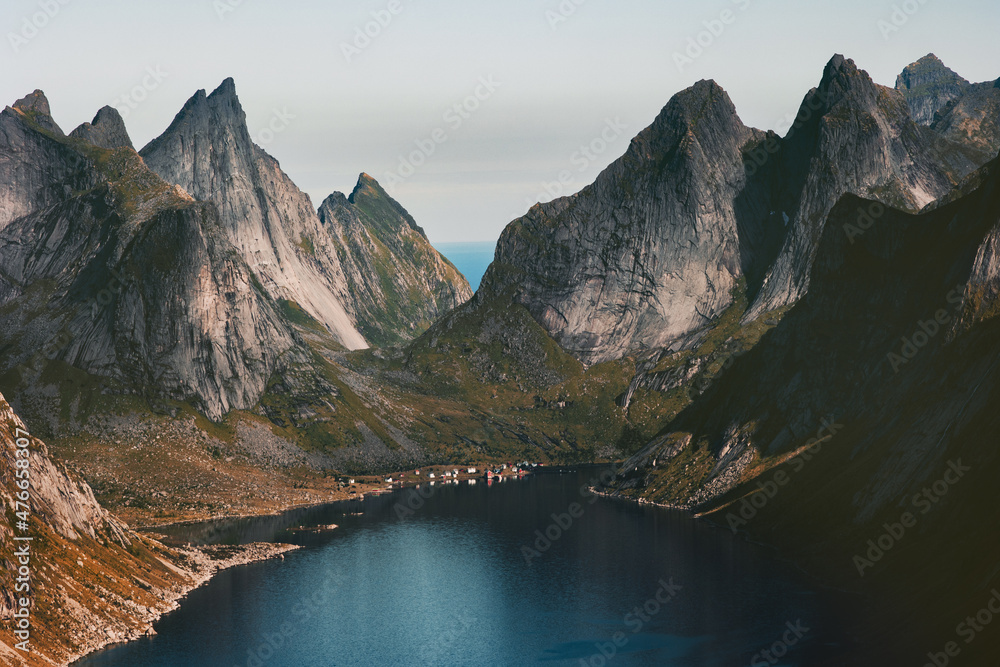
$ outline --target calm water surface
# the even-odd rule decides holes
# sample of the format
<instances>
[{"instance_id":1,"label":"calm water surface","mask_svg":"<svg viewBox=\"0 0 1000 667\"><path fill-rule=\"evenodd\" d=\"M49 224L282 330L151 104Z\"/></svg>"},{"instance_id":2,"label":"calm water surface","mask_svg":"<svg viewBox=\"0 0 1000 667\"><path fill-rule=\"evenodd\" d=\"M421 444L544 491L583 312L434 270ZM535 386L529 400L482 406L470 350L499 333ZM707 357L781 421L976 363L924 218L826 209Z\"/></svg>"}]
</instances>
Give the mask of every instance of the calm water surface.
<instances>
[{"instance_id":1,"label":"calm water surface","mask_svg":"<svg viewBox=\"0 0 1000 667\"><path fill-rule=\"evenodd\" d=\"M435 248L451 261L462 274L466 277L474 291L478 289L482 278L493 259L496 246L496 242L467 242L465 243L445 243L435 244Z\"/></svg>"},{"instance_id":2,"label":"calm water surface","mask_svg":"<svg viewBox=\"0 0 1000 667\"><path fill-rule=\"evenodd\" d=\"M844 649L836 599L816 591L768 553L679 513L581 495L580 488L597 473L594 469L562 474L540 474L515 482L425 486L429 498L412 513L406 505L413 490L284 515L171 528L171 538L206 543L234 543L263 540L293 542L306 547L283 558L226 571L190 595L156 625L158 635L100 653L77 664L91 666L157 666L212 667L242 665L285 667L344 665L638 665L717 666L749 665L757 653L785 637L789 622L809 629L775 665L811 665L815 657ZM339 529L322 535L286 531L289 526L338 523ZM555 538L547 546L536 530Z\"/></svg>"}]
</instances>

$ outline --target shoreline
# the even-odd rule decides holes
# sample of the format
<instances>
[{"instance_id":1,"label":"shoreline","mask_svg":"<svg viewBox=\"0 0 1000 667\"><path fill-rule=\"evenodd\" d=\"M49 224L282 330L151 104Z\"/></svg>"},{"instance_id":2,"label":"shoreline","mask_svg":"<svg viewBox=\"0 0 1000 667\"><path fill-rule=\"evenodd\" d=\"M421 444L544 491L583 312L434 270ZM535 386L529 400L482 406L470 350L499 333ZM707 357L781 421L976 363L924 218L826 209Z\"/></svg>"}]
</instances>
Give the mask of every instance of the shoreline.
<instances>
[{"instance_id":1,"label":"shoreline","mask_svg":"<svg viewBox=\"0 0 1000 667\"><path fill-rule=\"evenodd\" d=\"M94 634L106 638L87 641L63 665L69 667L76 665L82 660L97 653L147 637L155 636L156 632L153 626L164 616L178 609L182 601L193 591L205 585L219 573L232 568L272 559L302 548L296 545L277 543L262 543L258 542L236 546L203 546L169 547L181 557L194 563L195 569L175 561L171 565L190 580L186 583L180 583L169 589L161 589L164 606L158 609L148 609L146 614L136 619L139 625L115 636L108 636L104 633L111 629L94 628ZM232 550L237 553L222 554L226 550Z\"/></svg>"}]
</instances>

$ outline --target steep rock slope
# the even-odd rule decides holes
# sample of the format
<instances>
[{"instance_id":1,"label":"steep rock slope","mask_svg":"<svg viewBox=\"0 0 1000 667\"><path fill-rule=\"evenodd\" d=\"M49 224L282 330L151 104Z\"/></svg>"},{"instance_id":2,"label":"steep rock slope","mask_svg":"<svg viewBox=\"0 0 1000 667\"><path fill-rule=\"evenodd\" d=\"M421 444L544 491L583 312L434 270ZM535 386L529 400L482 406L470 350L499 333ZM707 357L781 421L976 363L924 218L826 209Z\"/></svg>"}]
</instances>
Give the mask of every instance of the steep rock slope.
<instances>
[{"instance_id":1,"label":"steep rock slope","mask_svg":"<svg viewBox=\"0 0 1000 667\"><path fill-rule=\"evenodd\" d=\"M347 197L338 192L331 195L322 203L318 212L325 231L340 250L340 258L348 284L348 308L365 339L379 347L405 342L420 334L440 316L468 300L472 295L468 282L453 265L432 247L424 232L402 206L392 199L372 177L362 173L353 192Z\"/></svg>"},{"instance_id":2,"label":"steep rock slope","mask_svg":"<svg viewBox=\"0 0 1000 667\"><path fill-rule=\"evenodd\" d=\"M762 342L738 360L663 433L623 466L624 473L610 491L698 509L718 522L774 544L836 585L864 592L858 611L858 632L873 648L867 664L917 663L955 637L956 624L983 604L998 583L992 528L999 519L994 481L1000 469L995 441L1000 422L995 406L1000 397L1000 290L1000 174L995 163L985 170L982 187L964 198L920 216L887 209L867 231L855 235L856 209L870 210L879 203L847 196L833 210L821 243L809 292ZM994 636L962 650L969 664L993 664L1000 644ZM914 524L871 547L890 526L899 524L905 511L915 517Z\"/></svg>"},{"instance_id":3,"label":"steep rock slope","mask_svg":"<svg viewBox=\"0 0 1000 667\"><path fill-rule=\"evenodd\" d=\"M968 87L964 95L952 101L940 111L930 128L945 138L974 150L983 158L994 159L1000 151L1000 79L994 81L975 84Z\"/></svg>"},{"instance_id":4,"label":"steep rock slope","mask_svg":"<svg viewBox=\"0 0 1000 667\"><path fill-rule=\"evenodd\" d=\"M272 157L253 143L246 125L246 119L232 79L227 79L209 96L202 89L191 97L166 131L139 152L148 166L167 182L178 185L198 200L215 203L225 236L256 275L270 297L293 302L329 329L346 348L357 349L367 345L344 306L348 300L346 279L333 243L326 242L321 223L308 197L295 186Z\"/></svg>"},{"instance_id":5,"label":"steep rock slope","mask_svg":"<svg viewBox=\"0 0 1000 667\"><path fill-rule=\"evenodd\" d=\"M533 207L526 216L511 223L501 237L494 262L484 279L480 298L515 298L566 349L585 363L599 362L650 348L690 348L742 292L750 298L745 322L794 303L807 290L810 267L829 211L843 194L855 193L915 212L952 191L958 182L982 164L956 143L914 123L903 94L875 83L851 61L837 55L827 64L820 85L805 96L793 127L783 139L744 126L725 92L712 82L701 82L674 97L651 126L634 139L627 153L578 194Z\"/></svg>"},{"instance_id":6,"label":"steep rock slope","mask_svg":"<svg viewBox=\"0 0 1000 667\"><path fill-rule=\"evenodd\" d=\"M46 445L29 434L25 425L0 394L0 500L6 510L0 533L6 546L0 566L0 665L63 665L107 644L135 639L151 631L151 623L163 613L175 608L179 598L223 567L276 554L289 549L282 545L256 545L233 554L169 549L147 537L136 534L98 504L90 487L50 457ZM15 615L24 616L23 600L28 600L28 636L15 634ZM17 485L24 480L29 481L26 493ZM28 652L16 647L26 640ZM14 556L27 545L28 554ZM15 542L14 537L32 538Z\"/></svg>"},{"instance_id":7,"label":"steep rock slope","mask_svg":"<svg viewBox=\"0 0 1000 667\"><path fill-rule=\"evenodd\" d=\"M843 194L851 193L915 212L949 193L961 179L979 165L952 155L949 145L938 145L912 120L903 94L874 83L865 71L858 69L853 61L837 55L827 64L820 85L807 94L800 108L797 123L783 140L778 159L772 162L776 181L773 206L791 217L788 239L761 285L761 291L748 314L749 319L781 306L793 303L807 290L811 266L827 215Z\"/></svg>"},{"instance_id":8,"label":"steep rock slope","mask_svg":"<svg viewBox=\"0 0 1000 667\"><path fill-rule=\"evenodd\" d=\"M743 126L728 95L713 81L703 81L674 97L653 123L633 140L626 154L577 195L534 206L526 216L510 224L500 238L495 259L483 280L483 299L511 293L564 348L588 363L619 357L634 348L664 346L708 324L730 304L747 264L754 259L741 253L741 222L766 218L766 203L747 190L748 177L742 155L749 145L765 140L764 133Z\"/></svg>"},{"instance_id":9,"label":"steep rock slope","mask_svg":"<svg viewBox=\"0 0 1000 667\"><path fill-rule=\"evenodd\" d=\"M106 106L98 111L91 123L84 123L70 133L71 137L85 140L99 147L111 149L126 147L135 150L120 113L112 107Z\"/></svg>"},{"instance_id":10,"label":"steep rock slope","mask_svg":"<svg viewBox=\"0 0 1000 667\"><path fill-rule=\"evenodd\" d=\"M227 241L213 204L199 203L155 176L130 147L108 150L50 132L41 111L26 115L15 108L0 113L0 138L14 138L0 145L9 158L7 186L15 193L41 193L33 199L23 196L22 215L0 230L0 329L3 333L3 369L10 369L30 361L62 362L120 383L122 392L192 401L215 420L231 409L252 407L275 371L298 353L293 333L279 313L279 307L262 290L254 274ZM55 203L46 193L58 192Z\"/></svg>"},{"instance_id":11,"label":"steep rock slope","mask_svg":"<svg viewBox=\"0 0 1000 667\"><path fill-rule=\"evenodd\" d=\"M913 118L919 125L930 126L934 121L936 113L952 101L962 96L971 84L965 79L950 69L935 55L931 53L907 66L897 78L895 88L905 97Z\"/></svg>"}]
</instances>

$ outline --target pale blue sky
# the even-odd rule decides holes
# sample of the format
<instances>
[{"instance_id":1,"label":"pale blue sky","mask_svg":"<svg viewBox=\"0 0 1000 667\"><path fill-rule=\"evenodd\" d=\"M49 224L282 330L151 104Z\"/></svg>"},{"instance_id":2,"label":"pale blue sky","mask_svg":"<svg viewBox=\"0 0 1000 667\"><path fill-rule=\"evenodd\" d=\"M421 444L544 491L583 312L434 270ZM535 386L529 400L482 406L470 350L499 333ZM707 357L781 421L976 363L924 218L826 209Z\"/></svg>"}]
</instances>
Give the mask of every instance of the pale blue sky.
<instances>
[{"instance_id":1,"label":"pale blue sky","mask_svg":"<svg viewBox=\"0 0 1000 667\"><path fill-rule=\"evenodd\" d=\"M967 0L796 2L789 0L712 0L704 3L651 0L508 0L490 3L454 0L271 1L263 0L175 0L155 3L125 0L4 0L0 13L4 42L0 47L0 89L5 105L37 87L47 92L56 120L67 132L113 101L129 110L126 125L139 148L164 130L187 98L198 88L214 89L226 76L233 76L252 132L316 204L334 190L349 191L361 170L386 183L420 141L446 138L413 174L391 189L436 242L492 240L566 171L565 193L582 188L626 149L630 138L647 125L673 94L701 78L714 78L728 91L746 124L776 130L820 77L823 65L836 51L851 57L880 83L891 85L904 65L932 51L967 79L978 81L1000 77L1000 7L994 2ZM342 50L373 17L372 11L392 18L369 44L348 59ZM674 60L705 28L706 21L719 35L703 34L704 52L681 69ZM445 111L478 91L483 99L466 118ZM121 97L144 82L153 84L134 108ZM898 29L884 35L878 24L906 6L913 15L897 14ZM607 147L590 158L576 152L603 134ZM166 74L158 84L147 75L147 67ZM478 82L489 78L501 84L492 91Z\"/></svg>"}]
</instances>

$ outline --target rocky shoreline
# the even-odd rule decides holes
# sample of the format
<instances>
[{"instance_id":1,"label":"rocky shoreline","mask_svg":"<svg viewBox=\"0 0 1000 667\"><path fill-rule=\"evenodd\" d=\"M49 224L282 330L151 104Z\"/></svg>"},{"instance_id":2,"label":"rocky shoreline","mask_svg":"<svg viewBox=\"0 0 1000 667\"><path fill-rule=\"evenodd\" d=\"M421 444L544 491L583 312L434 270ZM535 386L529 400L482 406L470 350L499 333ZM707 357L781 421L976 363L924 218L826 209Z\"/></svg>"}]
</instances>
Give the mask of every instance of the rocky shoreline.
<instances>
[{"instance_id":1,"label":"rocky shoreline","mask_svg":"<svg viewBox=\"0 0 1000 667\"><path fill-rule=\"evenodd\" d=\"M62 664L68 666L89 655L113 646L156 634L153 625L164 615L178 608L182 599L192 591L205 584L218 573L227 569L277 557L302 547L287 544L254 543L240 546L198 546L172 549L180 556L175 566L190 581L159 592L164 604L157 608L149 607L137 609L140 613L136 617L137 625L123 628L92 628L92 637L86 639L79 647L79 652Z\"/></svg>"}]
</instances>

